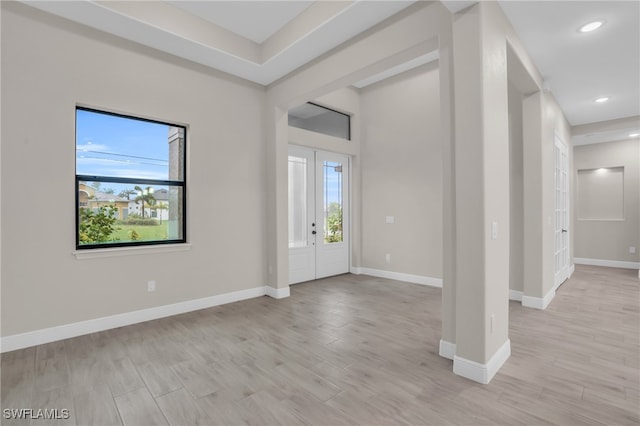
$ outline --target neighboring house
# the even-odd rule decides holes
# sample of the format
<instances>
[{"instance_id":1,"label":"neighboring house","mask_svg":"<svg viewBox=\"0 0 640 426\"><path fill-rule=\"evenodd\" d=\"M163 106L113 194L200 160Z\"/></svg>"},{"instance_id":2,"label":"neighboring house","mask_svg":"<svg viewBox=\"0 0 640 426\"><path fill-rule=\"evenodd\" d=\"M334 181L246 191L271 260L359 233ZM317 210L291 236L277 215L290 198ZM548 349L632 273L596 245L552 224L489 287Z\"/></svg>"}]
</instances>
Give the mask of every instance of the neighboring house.
<instances>
[{"instance_id":1,"label":"neighboring house","mask_svg":"<svg viewBox=\"0 0 640 426\"><path fill-rule=\"evenodd\" d=\"M117 211L116 217L121 220L126 219L129 213L129 200L118 196L114 194L110 194L98 191L97 189L88 185L80 183L78 191L79 201L79 206L91 209L95 211L98 208L102 206L106 206L115 204Z\"/></svg>"},{"instance_id":2,"label":"neighboring house","mask_svg":"<svg viewBox=\"0 0 640 426\"><path fill-rule=\"evenodd\" d=\"M168 209L169 205L168 198L169 194L167 189L159 189L154 191L155 204L153 206L145 205L144 212L144 218L155 218L161 221L166 221L169 217L169 211ZM137 202L134 200L128 200L128 208L130 214L137 214L142 216L142 206L141 202Z\"/></svg>"}]
</instances>

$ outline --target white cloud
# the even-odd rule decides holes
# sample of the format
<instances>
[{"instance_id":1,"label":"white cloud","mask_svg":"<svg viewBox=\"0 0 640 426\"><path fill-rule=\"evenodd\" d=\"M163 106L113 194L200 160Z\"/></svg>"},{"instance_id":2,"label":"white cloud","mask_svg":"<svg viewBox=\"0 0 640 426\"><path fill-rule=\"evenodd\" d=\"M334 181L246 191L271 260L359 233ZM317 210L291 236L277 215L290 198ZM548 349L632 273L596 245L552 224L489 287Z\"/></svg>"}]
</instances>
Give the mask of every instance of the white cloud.
<instances>
[{"instance_id":1,"label":"white cloud","mask_svg":"<svg viewBox=\"0 0 640 426\"><path fill-rule=\"evenodd\" d=\"M90 142L89 142L85 144L76 144L76 150L79 151L99 151L106 152L110 151L110 149L108 145L100 144L94 144Z\"/></svg>"}]
</instances>

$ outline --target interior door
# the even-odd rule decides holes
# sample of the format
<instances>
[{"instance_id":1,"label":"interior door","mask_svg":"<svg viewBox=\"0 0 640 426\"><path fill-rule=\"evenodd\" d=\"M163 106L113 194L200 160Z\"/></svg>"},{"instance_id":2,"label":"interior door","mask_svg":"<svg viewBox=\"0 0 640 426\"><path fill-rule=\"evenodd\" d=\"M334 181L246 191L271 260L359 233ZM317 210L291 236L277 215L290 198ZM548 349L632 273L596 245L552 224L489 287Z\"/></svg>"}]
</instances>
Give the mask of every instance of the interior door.
<instances>
[{"instance_id":1,"label":"interior door","mask_svg":"<svg viewBox=\"0 0 640 426\"><path fill-rule=\"evenodd\" d=\"M289 278L289 283L292 284L349 272L349 208L348 199L349 156L313 150L296 146L289 146L288 174Z\"/></svg>"},{"instance_id":2,"label":"interior door","mask_svg":"<svg viewBox=\"0 0 640 426\"><path fill-rule=\"evenodd\" d=\"M555 273L554 284L557 289L569 276L569 238L570 232L569 209L569 187L568 164L568 148L556 134L554 148L555 180L555 269Z\"/></svg>"}]
</instances>

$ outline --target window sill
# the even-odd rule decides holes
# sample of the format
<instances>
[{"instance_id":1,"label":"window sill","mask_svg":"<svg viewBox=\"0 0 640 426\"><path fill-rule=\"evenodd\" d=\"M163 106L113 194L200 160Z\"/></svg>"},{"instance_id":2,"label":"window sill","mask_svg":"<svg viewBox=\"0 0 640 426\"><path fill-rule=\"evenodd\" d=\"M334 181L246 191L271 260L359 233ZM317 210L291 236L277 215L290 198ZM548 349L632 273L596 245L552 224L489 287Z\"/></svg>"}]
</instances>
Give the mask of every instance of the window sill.
<instances>
[{"instance_id":1,"label":"window sill","mask_svg":"<svg viewBox=\"0 0 640 426\"><path fill-rule=\"evenodd\" d=\"M186 251L191 250L191 244L185 243L183 244L171 244L151 246L122 247L87 250L77 250L72 253L77 260L83 260L90 259L114 257L163 253Z\"/></svg>"}]
</instances>

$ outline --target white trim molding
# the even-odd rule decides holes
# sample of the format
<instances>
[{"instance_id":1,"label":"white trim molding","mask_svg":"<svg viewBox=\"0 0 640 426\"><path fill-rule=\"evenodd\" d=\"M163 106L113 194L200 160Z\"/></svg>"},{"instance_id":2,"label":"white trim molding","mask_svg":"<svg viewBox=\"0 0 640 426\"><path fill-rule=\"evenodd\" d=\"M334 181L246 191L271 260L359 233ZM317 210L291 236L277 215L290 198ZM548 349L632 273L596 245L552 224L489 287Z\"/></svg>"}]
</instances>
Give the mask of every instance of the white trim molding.
<instances>
[{"instance_id":1,"label":"white trim molding","mask_svg":"<svg viewBox=\"0 0 640 426\"><path fill-rule=\"evenodd\" d=\"M442 288L443 283L442 279L410 274L388 271L362 267L351 267L351 273L358 275L362 274L382 278L429 286L433 287Z\"/></svg>"},{"instance_id":2,"label":"white trim molding","mask_svg":"<svg viewBox=\"0 0 640 426\"><path fill-rule=\"evenodd\" d=\"M456 344L441 339L439 345L439 355L442 357L452 360L454 360L455 355L456 351Z\"/></svg>"},{"instance_id":3,"label":"white trim molding","mask_svg":"<svg viewBox=\"0 0 640 426\"><path fill-rule=\"evenodd\" d=\"M280 288L275 288L267 286L265 286L265 293L266 295L275 299L280 299L285 298L290 296L290 288L289 286Z\"/></svg>"},{"instance_id":4,"label":"white trim molding","mask_svg":"<svg viewBox=\"0 0 640 426\"><path fill-rule=\"evenodd\" d=\"M523 299L523 291L521 291L510 289L509 292L509 300L520 301L524 300Z\"/></svg>"},{"instance_id":5,"label":"white trim molding","mask_svg":"<svg viewBox=\"0 0 640 426\"><path fill-rule=\"evenodd\" d=\"M569 277L567 278L571 278L573 274L575 271L575 263L571 265L569 271Z\"/></svg>"},{"instance_id":6,"label":"white trim molding","mask_svg":"<svg viewBox=\"0 0 640 426\"><path fill-rule=\"evenodd\" d=\"M0 353L6 352L97 332L138 323L180 314L239 301L250 299L267 295L277 299L289 296L289 288L274 288L267 286L253 288L166 305L114 315L32 331L0 338Z\"/></svg>"},{"instance_id":7,"label":"white trim molding","mask_svg":"<svg viewBox=\"0 0 640 426\"><path fill-rule=\"evenodd\" d=\"M611 260L594 259L586 258L574 258L574 264L609 267L629 269L640 269L640 262L617 261Z\"/></svg>"},{"instance_id":8,"label":"white trim molding","mask_svg":"<svg viewBox=\"0 0 640 426\"><path fill-rule=\"evenodd\" d=\"M191 244L185 243L179 244L164 244L127 247L119 247L99 249L83 250L77 250L73 252L73 254L77 260L81 260L101 258L125 256L138 255L142 255L173 252L186 251L191 250Z\"/></svg>"},{"instance_id":9,"label":"white trim molding","mask_svg":"<svg viewBox=\"0 0 640 426\"><path fill-rule=\"evenodd\" d=\"M511 352L509 339L507 339L486 364L481 364L458 356L454 356L453 371L455 374L477 382L483 384L488 384L510 356Z\"/></svg>"},{"instance_id":10,"label":"white trim molding","mask_svg":"<svg viewBox=\"0 0 640 426\"><path fill-rule=\"evenodd\" d=\"M522 300L522 305L526 307L544 310L547 308L550 303L554 298L556 293L553 287L543 298L523 295Z\"/></svg>"}]
</instances>

